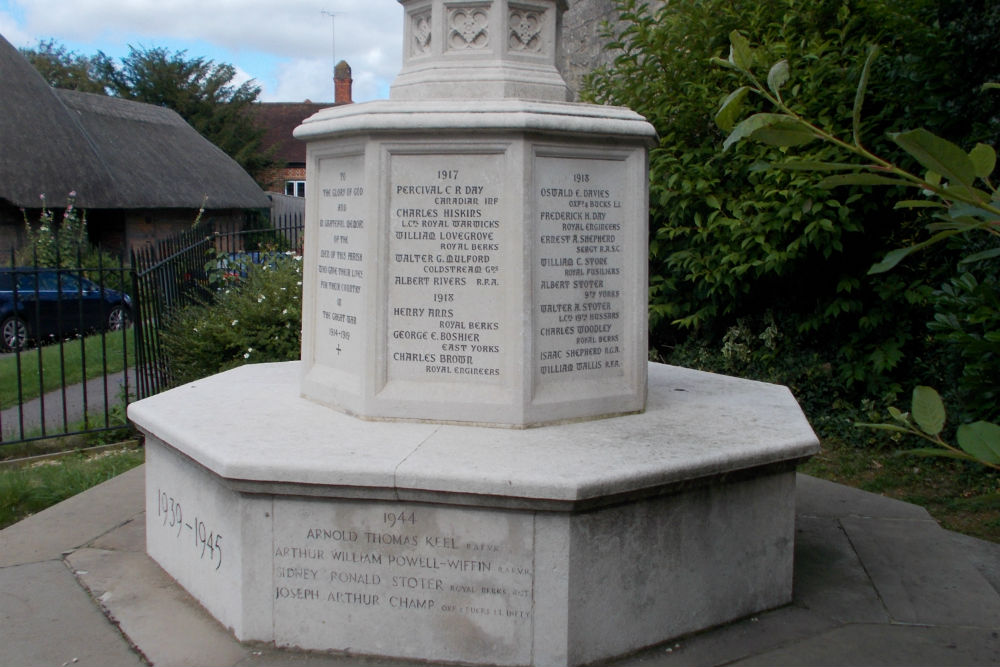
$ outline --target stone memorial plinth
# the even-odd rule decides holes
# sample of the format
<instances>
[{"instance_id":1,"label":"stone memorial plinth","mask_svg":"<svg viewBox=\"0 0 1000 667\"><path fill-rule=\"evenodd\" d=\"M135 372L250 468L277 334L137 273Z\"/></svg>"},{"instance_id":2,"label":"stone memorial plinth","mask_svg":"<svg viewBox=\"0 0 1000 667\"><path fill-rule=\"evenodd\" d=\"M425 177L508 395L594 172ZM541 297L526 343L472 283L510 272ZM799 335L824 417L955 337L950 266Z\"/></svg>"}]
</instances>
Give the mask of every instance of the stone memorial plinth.
<instances>
[{"instance_id":1,"label":"stone memorial plinth","mask_svg":"<svg viewBox=\"0 0 1000 667\"><path fill-rule=\"evenodd\" d=\"M135 403L129 414L146 434L147 547L151 556L241 640L270 641L279 646L485 665L579 665L619 655L786 603L791 599L794 528L794 463L816 451L816 438L787 388L650 363L649 398L643 414L521 430L420 423L367 422L299 397L300 363L248 365Z\"/></svg>"},{"instance_id":2,"label":"stone memorial plinth","mask_svg":"<svg viewBox=\"0 0 1000 667\"><path fill-rule=\"evenodd\" d=\"M568 89L555 67L560 2L405 0L404 64L388 101L328 108L307 120L294 134L308 143L305 267L316 267L315 278L304 281L303 396L362 418L424 420L518 427L639 412L645 403L647 340L647 150L656 132L642 117L627 109L567 103Z\"/></svg>"},{"instance_id":3,"label":"stone memorial plinth","mask_svg":"<svg viewBox=\"0 0 1000 667\"><path fill-rule=\"evenodd\" d=\"M655 136L651 126L630 110L570 103L555 64L562 0L400 0L406 13L403 68L388 100L324 109L295 130L308 143L302 361L246 366L132 404L128 415L147 437L147 546L149 554L241 640L270 642L285 647L476 665L574 666L603 660L786 603L791 599L794 528L794 464L817 451L817 440L787 388L647 363L647 149Z\"/></svg>"}]
</instances>

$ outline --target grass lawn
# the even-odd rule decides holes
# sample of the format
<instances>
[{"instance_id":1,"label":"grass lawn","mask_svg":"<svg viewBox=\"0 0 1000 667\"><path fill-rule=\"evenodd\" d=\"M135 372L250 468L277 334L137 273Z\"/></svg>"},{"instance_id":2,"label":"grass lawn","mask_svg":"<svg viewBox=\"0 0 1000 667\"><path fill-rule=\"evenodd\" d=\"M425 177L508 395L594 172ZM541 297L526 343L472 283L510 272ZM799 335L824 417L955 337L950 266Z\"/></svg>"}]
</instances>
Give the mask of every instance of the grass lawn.
<instances>
[{"instance_id":1,"label":"grass lawn","mask_svg":"<svg viewBox=\"0 0 1000 667\"><path fill-rule=\"evenodd\" d=\"M22 351L19 355L11 354L0 357L0 407L7 408L19 404L18 371L20 370L22 402L35 398L40 394L57 389L63 384L72 385L104 374L124 370L126 357L130 363L134 363L133 329L109 333L97 334L82 338L77 338Z\"/></svg>"},{"instance_id":2,"label":"grass lawn","mask_svg":"<svg viewBox=\"0 0 1000 667\"><path fill-rule=\"evenodd\" d=\"M122 446L94 453L78 452L55 459L39 461L21 466L0 468L0 528L6 527L65 499L112 478L144 462L144 448Z\"/></svg>"}]
</instances>

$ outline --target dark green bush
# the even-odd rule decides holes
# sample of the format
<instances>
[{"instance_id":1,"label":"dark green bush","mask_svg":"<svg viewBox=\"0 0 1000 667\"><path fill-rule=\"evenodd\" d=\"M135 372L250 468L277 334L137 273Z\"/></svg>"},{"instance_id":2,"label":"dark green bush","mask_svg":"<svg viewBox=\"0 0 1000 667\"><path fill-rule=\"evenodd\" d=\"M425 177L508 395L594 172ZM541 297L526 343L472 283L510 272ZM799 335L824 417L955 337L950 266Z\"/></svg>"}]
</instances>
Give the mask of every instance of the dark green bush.
<instances>
[{"instance_id":1,"label":"dark green bush","mask_svg":"<svg viewBox=\"0 0 1000 667\"><path fill-rule=\"evenodd\" d=\"M218 265L218 257L209 261L210 267L231 280L221 281L214 302L183 308L171 317L162 333L162 340L174 383L184 383L244 364L298 359L300 354L302 270L301 257L292 253L271 252L255 256L254 261L231 260L231 264L240 268L237 273L228 272Z\"/></svg>"},{"instance_id":2,"label":"dark green bush","mask_svg":"<svg viewBox=\"0 0 1000 667\"><path fill-rule=\"evenodd\" d=\"M881 393L902 387L918 364L901 362L927 357L932 292L944 279L955 258L940 254L933 263L918 259L886 275L867 276L868 268L891 248L906 245L922 233L924 221L893 209L895 195L884 188L822 189L814 174L778 168L792 157L783 149L739 143L722 153L723 136L711 117L733 84L731 73L708 64L711 57L728 55L730 31L738 29L761 44L761 59L770 63L786 57L796 78L785 85L805 116L828 130L849 119L864 57L871 43L883 42L887 65L872 75L890 81L873 83L865 108L864 134L878 153L897 154L884 133L914 125L911 115L940 99L928 94L928 80L940 74L941 66L905 57L911 47L939 59L956 48L949 33L937 26L936 4L927 0L820 0L808 4L793 0L693 0L652 9L633 0L618 0L622 21L611 35L610 47L622 51L611 67L592 74L585 93L592 101L626 105L643 114L657 127L661 141L651 154L650 305L651 345L665 350L696 332L700 339L717 346L738 321L774 311L789 349L815 350L842 384ZM795 150L796 160L831 161L836 154L833 147L817 144ZM936 82L931 93L956 80L956 76Z\"/></svg>"},{"instance_id":3,"label":"dark green bush","mask_svg":"<svg viewBox=\"0 0 1000 667\"><path fill-rule=\"evenodd\" d=\"M952 278L934 294L935 315L930 327L944 344L948 355L951 390L944 393L958 408L956 416L959 421L983 420L1000 421L1000 278L996 273L996 263L983 262Z\"/></svg>"}]
</instances>

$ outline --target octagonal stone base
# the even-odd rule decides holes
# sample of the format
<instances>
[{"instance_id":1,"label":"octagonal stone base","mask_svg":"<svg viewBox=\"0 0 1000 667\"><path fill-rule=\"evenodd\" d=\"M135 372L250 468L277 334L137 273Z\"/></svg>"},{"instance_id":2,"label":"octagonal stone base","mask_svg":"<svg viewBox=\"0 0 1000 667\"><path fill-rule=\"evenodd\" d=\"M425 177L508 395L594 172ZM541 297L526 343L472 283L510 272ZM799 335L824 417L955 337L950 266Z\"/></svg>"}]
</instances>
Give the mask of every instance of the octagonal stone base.
<instances>
[{"instance_id":1,"label":"octagonal stone base","mask_svg":"<svg viewBox=\"0 0 1000 667\"><path fill-rule=\"evenodd\" d=\"M578 665L612 657L788 602L791 598L794 527L794 463L816 452L818 441L786 388L655 364L649 366L649 402L645 414L517 431L440 424L365 422L298 397L299 363L244 366L133 404L128 414L147 436L147 537L149 554L240 639L271 642L283 646L438 661L506 665Z\"/></svg>"}]
</instances>

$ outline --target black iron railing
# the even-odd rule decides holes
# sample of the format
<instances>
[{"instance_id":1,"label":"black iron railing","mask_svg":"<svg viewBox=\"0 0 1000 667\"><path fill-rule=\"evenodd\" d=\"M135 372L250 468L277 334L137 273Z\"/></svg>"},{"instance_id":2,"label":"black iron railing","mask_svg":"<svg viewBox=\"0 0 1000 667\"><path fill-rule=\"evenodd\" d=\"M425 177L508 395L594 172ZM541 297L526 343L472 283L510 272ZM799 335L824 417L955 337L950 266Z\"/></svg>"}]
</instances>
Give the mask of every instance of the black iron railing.
<instances>
[{"instance_id":1,"label":"black iron railing","mask_svg":"<svg viewBox=\"0 0 1000 667\"><path fill-rule=\"evenodd\" d=\"M178 309L195 303L212 303L217 288L210 283L212 269L235 258L249 262L266 250L301 250L303 223L302 202L293 202L270 214L253 212L240 220L202 220L195 228L131 253L131 266L102 252L67 259L56 252L44 260L11 251L0 258L0 446L62 436L121 429L127 425L125 410L129 401L150 396L173 386L170 364L161 344L161 329Z\"/></svg>"},{"instance_id":2,"label":"black iron railing","mask_svg":"<svg viewBox=\"0 0 1000 667\"><path fill-rule=\"evenodd\" d=\"M0 263L0 445L124 428L125 406L135 387L132 301L125 288L132 283L130 271L120 260L115 264L100 252L68 259L57 254L42 266L36 263L37 257L17 256L12 250Z\"/></svg>"},{"instance_id":3,"label":"black iron railing","mask_svg":"<svg viewBox=\"0 0 1000 667\"><path fill-rule=\"evenodd\" d=\"M161 342L161 330L178 309L188 305L210 303L214 297L216 287L209 282L213 268L233 257L253 257L265 250L297 250L301 248L303 217L301 211L275 216L273 223L265 216L251 215L241 222L204 220L192 230L132 253L133 281L132 292L135 304L136 355L138 376L136 389L138 398L151 396L172 386L174 381L169 359Z\"/></svg>"}]
</instances>

